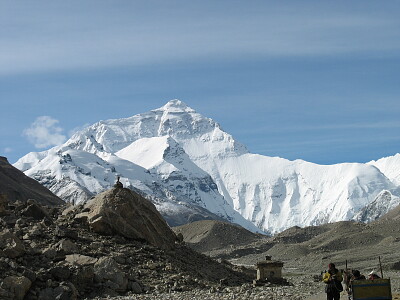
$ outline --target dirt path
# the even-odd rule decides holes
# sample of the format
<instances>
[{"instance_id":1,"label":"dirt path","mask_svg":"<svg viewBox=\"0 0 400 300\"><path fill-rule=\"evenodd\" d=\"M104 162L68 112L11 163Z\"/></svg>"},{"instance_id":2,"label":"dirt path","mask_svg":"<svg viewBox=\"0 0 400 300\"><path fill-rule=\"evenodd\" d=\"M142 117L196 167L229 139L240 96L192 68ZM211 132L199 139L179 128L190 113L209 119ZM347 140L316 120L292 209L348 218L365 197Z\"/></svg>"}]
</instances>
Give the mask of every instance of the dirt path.
<instances>
[{"instance_id":1,"label":"dirt path","mask_svg":"<svg viewBox=\"0 0 400 300\"><path fill-rule=\"evenodd\" d=\"M321 292L321 293L312 296L306 299L307 300L326 300L326 293ZM393 300L400 300L400 294L393 294L392 297ZM343 300L347 300L348 298L346 293L342 293L341 295L341 299Z\"/></svg>"},{"instance_id":2,"label":"dirt path","mask_svg":"<svg viewBox=\"0 0 400 300\"><path fill-rule=\"evenodd\" d=\"M314 295L306 299L307 300L326 300L326 293L322 293L324 292L320 293L316 295Z\"/></svg>"},{"instance_id":3,"label":"dirt path","mask_svg":"<svg viewBox=\"0 0 400 300\"><path fill-rule=\"evenodd\" d=\"M326 294L327 293L322 292L321 293L314 295L306 299L307 300L325 300L327 299ZM348 298L348 296L346 292L342 292L344 293L341 293L341 295L340 299L343 300L347 300ZM395 299L394 297L393 299Z\"/></svg>"}]
</instances>

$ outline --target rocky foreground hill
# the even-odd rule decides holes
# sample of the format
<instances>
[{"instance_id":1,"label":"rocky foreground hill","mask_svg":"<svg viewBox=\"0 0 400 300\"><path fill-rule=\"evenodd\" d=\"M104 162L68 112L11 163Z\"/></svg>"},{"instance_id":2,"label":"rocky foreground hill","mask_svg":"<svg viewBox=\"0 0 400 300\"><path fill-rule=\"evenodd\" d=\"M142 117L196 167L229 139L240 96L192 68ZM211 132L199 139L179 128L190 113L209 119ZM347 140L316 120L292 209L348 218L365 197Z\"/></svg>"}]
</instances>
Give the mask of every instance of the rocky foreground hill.
<instances>
[{"instance_id":1,"label":"rocky foreground hill","mask_svg":"<svg viewBox=\"0 0 400 300\"><path fill-rule=\"evenodd\" d=\"M151 203L127 189L118 187L97 196L92 202L97 204L95 209L90 203L73 208L42 206L35 201L11 203L2 198L0 217L1 230L0 237L0 299L73 299L148 293L192 290L197 289L215 289L222 285L230 286L234 285L238 286L250 282L253 275L228 263L221 263L197 253L179 242L174 234L156 212L149 211L139 215L130 214L131 219L122 219L128 205L145 205L139 201L147 201L149 205L154 207ZM159 246L157 241L163 241L164 248ZM107 207L100 207L102 203L107 203ZM133 229L133 222L138 222ZM121 198L125 204L121 205Z\"/></svg>"}]
</instances>

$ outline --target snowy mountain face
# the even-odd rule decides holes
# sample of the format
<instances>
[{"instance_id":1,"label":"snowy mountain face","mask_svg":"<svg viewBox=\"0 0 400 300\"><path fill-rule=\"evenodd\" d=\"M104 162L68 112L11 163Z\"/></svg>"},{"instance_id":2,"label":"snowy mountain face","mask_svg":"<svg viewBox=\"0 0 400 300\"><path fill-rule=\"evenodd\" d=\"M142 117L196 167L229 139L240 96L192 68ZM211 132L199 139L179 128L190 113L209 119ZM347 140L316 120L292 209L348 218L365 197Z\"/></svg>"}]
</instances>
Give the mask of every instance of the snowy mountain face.
<instances>
[{"instance_id":1,"label":"snowy mountain face","mask_svg":"<svg viewBox=\"0 0 400 300\"><path fill-rule=\"evenodd\" d=\"M66 201L84 201L114 184L117 174L124 185L139 192L153 201L167 220L175 225L201 218L222 218L239 224L253 231L262 230L271 234L295 225L305 226L355 218L356 213L374 201L380 202L383 197L376 197L384 190L390 192L394 198L400 196L396 174L379 170L379 164L342 164L327 166L318 165L299 160L294 161L248 153L246 147L234 140L232 136L222 130L218 123L199 114L179 100L172 100L161 108L127 118L101 121L77 133L63 145L38 153L30 153L19 160L15 166L40 182Z\"/></svg>"},{"instance_id":2,"label":"snowy mountain face","mask_svg":"<svg viewBox=\"0 0 400 300\"><path fill-rule=\"evenodd\" d=\"M369 164L374 166L378 168L387 177L395 184L399 186L400 186L400 153L397 154L393 156L382 158L376 161L372 161L367 164Z\"/></svg>"},{"instance_id":3,"label":"snowy mountain face","mask_svg":"<svg viewBox=\"0 0 400 300\"><path fill-rule=\"evenodd\" d=\"M376 220L386 214L391 210L400 205L400 197L394 197L390 191L386 191L384 190L376 196L374 200L359 211L354 217L355 220L362 222L371 222Z\"/></svg>"}]
</instances>

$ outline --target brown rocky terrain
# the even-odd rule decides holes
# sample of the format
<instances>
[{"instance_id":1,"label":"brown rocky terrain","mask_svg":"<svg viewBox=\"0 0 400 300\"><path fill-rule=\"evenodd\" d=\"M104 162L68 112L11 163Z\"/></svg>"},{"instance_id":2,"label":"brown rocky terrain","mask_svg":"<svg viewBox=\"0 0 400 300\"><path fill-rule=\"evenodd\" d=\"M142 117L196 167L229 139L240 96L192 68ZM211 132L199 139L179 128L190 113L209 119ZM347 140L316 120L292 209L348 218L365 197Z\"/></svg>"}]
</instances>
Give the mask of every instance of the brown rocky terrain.
<instances>
[{"instance_id":1,"label":"brown rocky terrain","mask_svg":"<svg viewBox=\"0 0 400 300\"><path fill-rule=\"evenodd\" d=\"M119 205L122 198L129 205L138 204L138 200L146 201L127 189L116 187L110 191L100 194L95 208L89 204L75 207L55 207L43 206L32 200L25 202L18 201L13 203L3 201L3 209L0 219L0 299L75 299L147 293L158 293L176 291L187 291L195 289L216 289L222 286L242 285L250 282L254 275L228 263L220 263L177 242L176 237L163 220L159 220L159 215L151 203L147 203L147 210L128 212L126 205ZM139 237L129 235L129 231L147 233ZM168 247L158 247L156 240L163 241ZM128 218L124 224L123 218L127 212L132 222ZM107 206L100 210L101 203ZM104 228L114 230L104 232ZM99 220L105 221L102 225Z\"/></svg>"},{"instance_id":2,"label":"brown rocky terrain","mask_svg":"<svg viewBox=\"0 0 400 300\"><path fill-rule=\"evenodd\" d=\"M185 242L192 248L199 252L206 253L218 249L237 247L250 244L258 240L263 237L262 235L253 233L237 225L225 221L207 220L203 220L172 228L176 234L182 234Z\"/></svg>"},{"instance_id":3,"label":"brown rocky terrain","mask_svg":"<svg viewBox=\"0 0 400 300\"><path fill-rule=\"evenodd\" d=\"M236 230L236 226L225 224L232 229L218 230L219 226L218 222L209 222L200 221L195 225L196 231L190 224L174 228L176 232L181 232L186 242L194 249L215 258L223 259L235 264L250 267L269 254L273 259L284 261L283 276L293 283L296 287L286 287L287 293L298 296L302 299L308 299L312 294L316 295L314 299L324 299L323 290L323 284L314 281L314 277L318 277L321 271L325 271L329 262L334 262L340 269L344 269L347 261L349 268L359 269L362 273L368 274L372 269L380 273L379 256L381 260L384 277L390 277L392 281L392 292L398 296L400 292L400 221L394 211L381 219L369 224L360 223L348 221L303 228L293 227L272 237L265 236L257 238L249 243L244 243L240 245L234 245L228 242L229 237L224 233ZM212 244L201 241L209 239L208 233L213 231ZM245 231L240 230L240 234L245 241ZM254 234L248 233L248 239L254 239Z\"/></svg>"},{"instance_id":4,"label":"brown rocky terrain","mask_svg":"<svg viewBox=\"0 0 400 300\"><path fill-rule=\"evenodd\" d=\"M372 267L369 262L380 255L385 269L396 269L400 259L400 252L395 250L400 246L400 221L395 218L389 219L385 217L369 224L347 221L303 228L297 227L292 227L272 237L257 235L229 223L224 223L224 228L219 221L202 221L173 228L174 230L183 234L184 241L199 252L206 253L213 257L227 259L240 264L254 264L258 256L262 258L266 255L270 255L276 259L281 260L291 267L295 267L299 264L314 272L321 270L331 261L344 265L346 260L358 268L376 267L376 262ZM238 235L243 242L235 243ZM316 264L317 260L321 264ZM233 237L231 242L228 240Z\"/></svg>"}]
</instances>

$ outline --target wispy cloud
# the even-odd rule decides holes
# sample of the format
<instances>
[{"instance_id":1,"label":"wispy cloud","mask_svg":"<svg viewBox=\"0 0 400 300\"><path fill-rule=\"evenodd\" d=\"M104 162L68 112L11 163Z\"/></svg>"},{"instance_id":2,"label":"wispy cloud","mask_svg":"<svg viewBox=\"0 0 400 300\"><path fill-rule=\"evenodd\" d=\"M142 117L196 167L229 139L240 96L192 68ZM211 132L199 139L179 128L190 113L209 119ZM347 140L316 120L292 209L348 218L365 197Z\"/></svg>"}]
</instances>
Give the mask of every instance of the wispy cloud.
<instances>
[{"instance_id":1,"label":"wispy cloud","mask_svg":"<svg viewBox=\"0 0 400 300\"><path fill-rule=\"evenodd\" d=\"M31 125L31 126L23 131L23 135L27 137L30 142L38 149L61 144L66 140L66 136L62 134L63 130L62 128L58 126L59 121L49 116L39 116Z\"/></svg>"},{"instance_id":2,"label":"wispy cloud","mask_svg":"<svg viewBox=\"0 0 400 300\"><path fill-rule=\"evenodd\" d=\"M188 2L170 1L149 1L149 5L125 2L118 6L110 2L89 2L85 3L70 1L60 9L58 6L25 2L21 5L11 1L0 6L0 42L2 46L0 52L0 72L4 74L13 73L51 70L136 65L153 63L209 59L290 56L302 56L355 54L387 51L394 53L400 50L400 34L397 29L400 24L396 14L389 9L384 14L347 7L343 10L323 6L310 2L287 5L276 2L255 2L256 4L231 5L230 1L217 4L212 1L204 1L201 5Z\"/></svg>"},{"instance_id":3,"label":"wispy cloud","mask_svg":"<svg viewBox=\"0 0 400 300\"><path fill-rule=\"evenodd\" d=\"M4 149L4 153L10 153L14 150L10 147L5 147Z\"/></svg>"}]
</instances>

